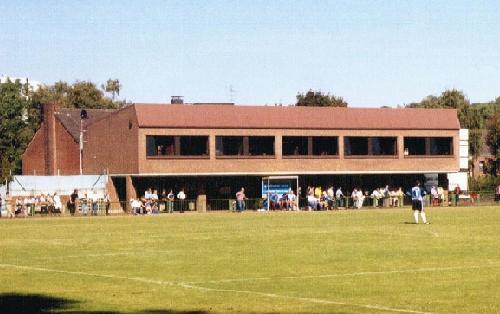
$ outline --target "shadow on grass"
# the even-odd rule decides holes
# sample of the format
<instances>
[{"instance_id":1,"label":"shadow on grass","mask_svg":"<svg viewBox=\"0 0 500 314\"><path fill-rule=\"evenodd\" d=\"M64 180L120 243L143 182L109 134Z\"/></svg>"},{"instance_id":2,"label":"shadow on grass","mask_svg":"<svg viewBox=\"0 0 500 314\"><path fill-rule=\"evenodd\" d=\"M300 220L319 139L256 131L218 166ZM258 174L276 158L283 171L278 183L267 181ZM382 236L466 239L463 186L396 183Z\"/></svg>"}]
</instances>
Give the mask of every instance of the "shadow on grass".
<instances>
[{"instance_id":1,"label":"shadow on grass","mask_svg":"<svg viewBox=\"0 0 500 314\"><path fill-rule=\"evenodd\" d=\"M0 313L5 314L51 313L63 312L66 313L77 313L88 314L92 313L115 314L119 314L123 312L105 311L87 311L74 308L80 303L79 301L56 297L38 294L5 293L7 294L0 294ZM160 309L147 309L137 312L143 314L206 314L209 312L198 310L188 310L184 311L180 310Z\"/></svg>"}]
</instances>

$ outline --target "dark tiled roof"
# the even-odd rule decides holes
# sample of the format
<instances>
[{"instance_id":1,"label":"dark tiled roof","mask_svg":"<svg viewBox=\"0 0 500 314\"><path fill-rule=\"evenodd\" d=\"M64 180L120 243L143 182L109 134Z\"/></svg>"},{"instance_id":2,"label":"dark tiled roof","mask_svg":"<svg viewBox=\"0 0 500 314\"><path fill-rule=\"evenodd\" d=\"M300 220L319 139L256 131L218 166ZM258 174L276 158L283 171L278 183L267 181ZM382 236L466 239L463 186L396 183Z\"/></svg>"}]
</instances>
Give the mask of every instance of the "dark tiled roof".
<instances>
[{"instance_id":1,"label":"dark tiled roof","mask_svg":"<svg viewBox=\"0 0 500 314\"><path fill-rule=\"evenodd\" d=\"M192 128L238 128L309 129L382 129L458 130L460 128L456 109L423 109L403 108L399 109L387 108L349 108L327 107L305 107L247 106L204 105L134 104L139 127Z\"/></svg>"},{"instance_id":2,"label":"dark tiled roof","mask_svg":"<svg viewBox=\"0 0 500 314\"><path fill-rule=\"evenodd\" d=\"M77 109L61 108L55 114L56 120L57 118L72 137L73 137L76 142L79 142L80 124L80 115L81 109ZM89 119L83 120L83 126L84 128L89 124L97 120L105 117L116 111L112 109L109 110L105 109L86 109L88 118Z\"/></svg>"}]
</instances>

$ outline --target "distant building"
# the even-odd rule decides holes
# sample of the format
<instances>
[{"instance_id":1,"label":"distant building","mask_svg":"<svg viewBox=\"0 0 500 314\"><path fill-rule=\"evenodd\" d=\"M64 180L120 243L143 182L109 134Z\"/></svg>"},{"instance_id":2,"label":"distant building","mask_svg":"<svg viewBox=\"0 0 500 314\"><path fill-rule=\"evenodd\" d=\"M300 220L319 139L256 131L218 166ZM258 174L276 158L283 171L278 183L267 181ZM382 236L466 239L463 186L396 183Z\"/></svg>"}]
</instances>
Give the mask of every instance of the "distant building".
<instances>
[{"instance_id":1,"label":"distant building","mask_svg":"<svg viewBox=\"0 0 500 314\"><path fill-rule=\"evenodd\" d=\"M461 157L462 145L467 145L467 132L461 132L456 109L376 109L317 107L242 106L222 104L133 104L118 110L88 110L89 119L82 121L83 151L82 166L84 174L110 174L120 200L125 200L151 187L158 189L185 189L190 197L205 193L208 199L233 198L236 191L243 185L249 197L261 197L268 177L295 178L291 187L295 189L300 187L303 195L308 185L341 186L347 191L357 185L366 190L385 185L410 187L416 179L425 180L426 175L434 175L437 183L447 188L449 176L455 182L466 182L467 155ZM44 107L44 121L23 156L23 175L79 174L80 134L80 111L73 109L58 109L54 104Z\"/></svg>"}]
</instances>

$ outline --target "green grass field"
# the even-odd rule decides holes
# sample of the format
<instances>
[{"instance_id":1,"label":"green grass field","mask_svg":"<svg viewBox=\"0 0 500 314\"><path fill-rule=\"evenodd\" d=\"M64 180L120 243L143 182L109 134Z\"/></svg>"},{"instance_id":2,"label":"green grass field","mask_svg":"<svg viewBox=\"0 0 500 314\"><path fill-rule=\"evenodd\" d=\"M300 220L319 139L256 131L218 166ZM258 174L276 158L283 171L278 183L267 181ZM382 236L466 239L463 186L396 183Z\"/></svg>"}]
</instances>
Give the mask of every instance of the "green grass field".
<instances>
[{"instance_id":1,"label":"green grass field","mask_svg":"<svg viewBox=\"0 0 500 314\"><path fill-rule=\"evenodd\" d=\"M395 209L323 212L178 214L141 217L71 217L0 220L0 313L64 312L157 313L500 313L500 208L490 206L473 208L430 208L427 213L431 225L414 225L410 209Z\"/></svg>"}]
</instances>

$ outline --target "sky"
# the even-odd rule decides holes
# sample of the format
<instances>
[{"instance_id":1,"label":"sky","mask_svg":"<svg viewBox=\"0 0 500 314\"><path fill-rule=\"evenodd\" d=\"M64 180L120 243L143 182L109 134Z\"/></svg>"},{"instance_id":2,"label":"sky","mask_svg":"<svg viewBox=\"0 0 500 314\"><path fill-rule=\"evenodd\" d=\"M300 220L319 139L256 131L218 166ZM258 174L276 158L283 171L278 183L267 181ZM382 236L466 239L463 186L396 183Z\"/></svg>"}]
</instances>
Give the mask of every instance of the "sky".
<instances>
[{"instance_id":1,"label":"sky","mask_svg":"<svg viewBox=\"0 0 500 314\"><path fill-rule=\"evenodd\" d=\"M343 97L351 107L369 107L394 106L419 101L428 95L438 95L446 89L456 88L463 91L472 102L488 102L500 95L500 6L497 1L375 1L129 1L33 1L0 1L0 75L23 77L49 84L59 81L89 80L100 84L111 78L120 80L122 87L120 98L133 102L170 102L170 95L183 95L186 102L235 102L239 104L293 104L297 93L313 89Z\"/></svg>"}]
</instances>

